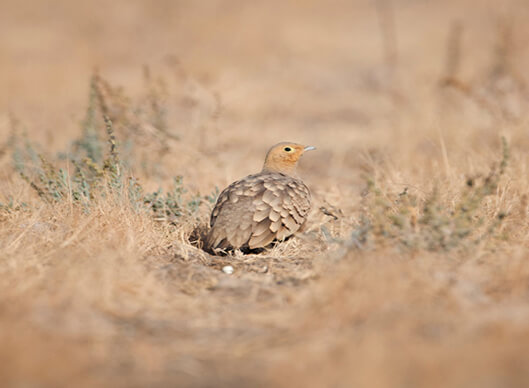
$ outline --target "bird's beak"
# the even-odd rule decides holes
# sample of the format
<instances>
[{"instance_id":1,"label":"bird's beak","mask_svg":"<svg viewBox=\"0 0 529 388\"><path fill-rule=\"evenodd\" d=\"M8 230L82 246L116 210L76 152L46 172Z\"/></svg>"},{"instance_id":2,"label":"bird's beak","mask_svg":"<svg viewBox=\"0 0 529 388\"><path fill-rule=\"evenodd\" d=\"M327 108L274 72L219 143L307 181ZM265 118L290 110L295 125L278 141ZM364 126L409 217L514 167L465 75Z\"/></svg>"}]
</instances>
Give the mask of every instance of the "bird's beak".
<instances>
[{"instance_id":1,"label":"bird's beak","mask_svg":"<svg viewBox=\"0 0 529 388\"><path fill-rule=\"evenodd\" d=\"M316 150L316 147L312 146L306 146L304 149L305 152L308 151L312 150Z\"/></svg>"}]
</instances>

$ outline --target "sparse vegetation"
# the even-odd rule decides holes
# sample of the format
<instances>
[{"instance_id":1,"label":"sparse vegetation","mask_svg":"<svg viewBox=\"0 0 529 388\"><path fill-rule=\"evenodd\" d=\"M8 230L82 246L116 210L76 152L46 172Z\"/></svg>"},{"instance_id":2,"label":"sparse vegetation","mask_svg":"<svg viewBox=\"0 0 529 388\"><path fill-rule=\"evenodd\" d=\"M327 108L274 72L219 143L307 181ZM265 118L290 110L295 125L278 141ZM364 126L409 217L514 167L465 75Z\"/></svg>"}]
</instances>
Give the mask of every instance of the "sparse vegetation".
<instances>
[{"instance_id":1,"label":"sparse vegetation","mask_svg":"<svg viewBox=\"0 0 529 388\"><path fill-rule=\"evenodd\" d=\"M362 244L370 243L375 245L379 243L388 244L411 250L448 251L455 249L473 249L481 242L499 238L498 229L507 215L506 211L499 209L492 215L483 212L483 202L489 196L497 194L498 186L508 164L509 148L506 139L502 138L502 158L498 166L493 166L487 176L468 177L462 190L458 193L456 198L450 198L450 203L444 202L440 195L441 187L435 185L425 198L419 199L416 195L410 194L407 187L400 193L383 192L373 180L368 180L363 206L364 210L361 216L359 225L353 232L353 239L358 240L361 235Z\"/></svg>"},{"instance_id":2,"label":"sparse vegetation","mask_svg":"<svg viewBox=\"0 0 529 388\"><path fill-rule=\"evenodd\" d=\"M455 6L445 2L309 2L302 8L297 3L272 1L243 7L214 4L161 2L156 13L150 3L118 2L110 8L60 2L52 9L32 2L31 7L8 0L0 19L4 34L0 49L21 66L0 66L0 76L6 76L9 102L0 99L0 372L3 387L115 386L438 387L525 387L529 381L529 293L528 142L529 102L524 71L529 57L523 49L529 30L524 23L529 7L516 0L506 1L498 18L495 3L479 7L467 0ZM260 254L211 257L200 248L211 210L222 186L260 169L265 150L280 139L315 145L318 149L302 159L299 173L313 192L313 209L303 233ZM35 37L25 24L40 25L47 16L46 33ZM101 64L89 79L91 64ZM179 54L160 59L166 51Z\"/></svg>"},{"instance_id":3,"label":"sparse vegetation","mask_svg":"<svg viewBox=\"0 0 529 388\"><path fill-rule=\"evenodd\" d=\"M113 122L107 114L114 109L114 100L109 102L102 94L100 84L112 89L100 76L94 74L90 83L90 99L85 119L82 124L82 136L73 142L71 153L64 152L58 153L66 167L58 168L52 163L27 139L14 139L15 146L12 153L14 167L41 199L48 203L70 202L76 205L82 205L85 211L89 211L91 205L102 198L123 201L128 195L128 202L134 211L149 210L157 220L176 219L184 215L192 216L197 213L203 199L207 200L209 196L203 198L197 195L185 199L186 190L181 176L174 177L172 188L165 193L162 188L146 194L138 179L134 177L131 168L132 162L121 158ZM125 114L115 115L115 121L123 130L122 136L130 139L128 157L137 146L132 135L126 131L130 130L128 120ZM148 103L157 117L160 115L161 104L154 90L148 89ZM166 128L159 117L156 121L165 132Z\"/></svg>"}]
</instances>

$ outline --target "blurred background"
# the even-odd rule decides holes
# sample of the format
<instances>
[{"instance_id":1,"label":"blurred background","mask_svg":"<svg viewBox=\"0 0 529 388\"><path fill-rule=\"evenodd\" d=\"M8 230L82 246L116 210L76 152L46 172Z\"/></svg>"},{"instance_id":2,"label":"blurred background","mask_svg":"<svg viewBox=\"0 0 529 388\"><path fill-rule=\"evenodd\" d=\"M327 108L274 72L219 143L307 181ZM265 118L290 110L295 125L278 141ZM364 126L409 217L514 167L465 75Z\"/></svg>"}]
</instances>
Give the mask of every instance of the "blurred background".
<instances>
[{"instance_id":1,"label":"blurred background","mask_svg":"<svg viewBox=\"0 0 529 388\"><path fill-rule=\"evenodd\" d=\"M346 386L343 381L355 381L357 386L443 386L448 375L453 386L524 386L527 381L527 278L527 161L529 6L528 0L267 0L142 1L2 0L0 4L0 135L5 141L14 132L22 139L29 139L60 168L68 165L56 153L69 153L81 131L89 127L95 73L113 116L120 154L147 192L167 187L180 174L188 193L200 199L193 217L174 225L155 224L149 215L114 206L113 201L96 199L90 219L66 200L46 207L16 172L2 145L0 152L0 195L15 204L2 208L0 234L10 249L0 271L0 371L15 386L101 386L166 386L181 382L190 386L292 386L302 380L306 386ZM221 272L222 267L189 242L194 227L206 225L211 205L203 196L261 168L266 149L282 140L316 146L318 150L303 157L299 172L312 191L315 203L307 238L244 262L230 261L237 269L231 278ZM384 186L383 196L398 198L386 207L372 218L396 205L407 192L415 196L409 207L420 213L433 188L440 187L439 211L458 232L453 209L474 188L484 202L472 201L475 213L492 224L504 209L520 217L509 224L517 249L491 233L478 249L464 250L469 239L452 251L420 246L411 254L381 228L381 244L355 250L349 237L360 231L367 177ZM505 186L474 186L471 177L500 177L487 169L501 158L501 134L511 150ZM422 225L418 233L414 218L406 232L419 239L440 228ZM107 147L105 127L98 112L100 143Z\"/></svg>"},{"instance_id":2,"label":"blurred background","mask_svg":"<svg viewBox=\"0 0 529 388\"><path fill-rule=\"evenodd\" d=\"M284 139L308 143L316 142L324 149L334 148L339 152L355 143L366 146L397 126L396 112L429 114L424 105L437 95L439 83L446 75L473 82L496 66L503 35L508 34L507 55L516 54L516 67L521 74L527 66L526 46L528 34L525 22L529 12L529 6L526 1L430 0L279 1L251 2L218 0L204 1L97 1L86 3L75 1L19 1L3 0L0 22L0 131L7 132L8 112L22 119L28 129L56 147L63 147L68 141L68 134L78 129L88 99L89 77L95 69L112 84L123 87L126 95L137 96L144 85L144 67L148 66L154 77L162 76L169 92L167 108L174 119L169 120L170 129L196 146L231 152L236 146L242 157L261 156L269 145ZM262 144L246 141L258 134Z\"/></svg>"}]
</instances>

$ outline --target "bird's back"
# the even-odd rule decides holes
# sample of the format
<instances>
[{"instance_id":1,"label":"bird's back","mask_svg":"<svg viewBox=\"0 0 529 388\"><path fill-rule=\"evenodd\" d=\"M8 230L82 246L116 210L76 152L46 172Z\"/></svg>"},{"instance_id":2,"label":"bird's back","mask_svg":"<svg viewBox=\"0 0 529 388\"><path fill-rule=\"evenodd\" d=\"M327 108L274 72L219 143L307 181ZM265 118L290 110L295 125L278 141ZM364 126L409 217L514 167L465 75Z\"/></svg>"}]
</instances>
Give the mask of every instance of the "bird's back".
<instances>
[{"instance_id":1,"label":"bird's back","mask_svg":"<svg viewBox=\"0 0 529 388\"><path fill-rule=\"evenodd\" d=\"M275 240L281 241L295 233L301 228L305 221L310 208L310 193L306 185L300 180L284 174L275 172L263 172L249 176L233 183L221 193L212 212L210 222L211 228L206 241L206 248L210 251L236 249L253 249L265 247Z\"/></svg>"}]
</instances>

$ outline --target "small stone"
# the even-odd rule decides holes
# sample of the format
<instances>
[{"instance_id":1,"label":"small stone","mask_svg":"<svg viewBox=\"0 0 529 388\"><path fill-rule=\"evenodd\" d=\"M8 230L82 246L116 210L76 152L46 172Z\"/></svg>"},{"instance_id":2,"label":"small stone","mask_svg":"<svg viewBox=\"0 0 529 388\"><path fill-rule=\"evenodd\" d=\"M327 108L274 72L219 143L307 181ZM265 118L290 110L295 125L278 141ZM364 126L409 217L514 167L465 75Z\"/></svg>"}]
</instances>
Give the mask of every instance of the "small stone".
<instances>
[{"instance_id":1,"label":"small stone","mask_svg":"<svg viewBox=\"0 0 529 388\"><path fill-rule=\"evenodd\" d=\"M234 268L230 265L227 265L222 268L222 271L227 274L232 274L234 272Z\"/></svg>"}]
</instances>

